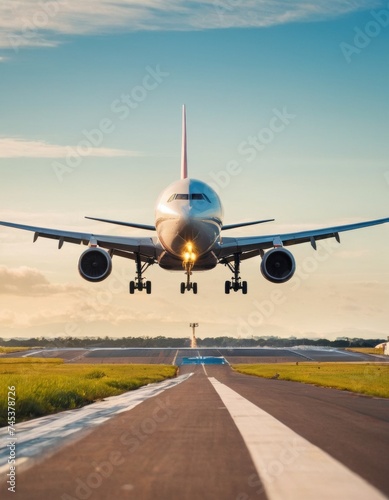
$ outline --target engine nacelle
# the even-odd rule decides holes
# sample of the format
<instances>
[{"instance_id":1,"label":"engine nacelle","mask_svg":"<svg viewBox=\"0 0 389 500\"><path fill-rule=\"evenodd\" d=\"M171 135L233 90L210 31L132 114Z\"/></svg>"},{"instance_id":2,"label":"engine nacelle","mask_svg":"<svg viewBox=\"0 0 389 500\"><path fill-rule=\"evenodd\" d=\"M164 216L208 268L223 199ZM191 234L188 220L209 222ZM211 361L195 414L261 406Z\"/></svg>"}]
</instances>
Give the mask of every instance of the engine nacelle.
<instances>
[{"instance_id":1,"label":"engine nacelle","mask_svg":"<svg viewBox=\"0 0 389 500\"><path fill-rule=\"evenodd\" d=\"M296 269L294 256L289 251L283 248L275 248L265 253L262 259L261 268L262 275L268 280L274 283L283 283L291 279Z\"/></svg>"},{"instance_id":2,"label":"engine nacelle","mask_svg":"<svg viewBox=\"0 0 389 500\"><path fill-rule=\"evenodd\" d=\"M107 251L99 248L90 248L83 252L79 260L78 269L81 276L86 280L92 282L98 282L107 278L110 274L112 270L112 260Z\"/></svg>"}]
</instances>

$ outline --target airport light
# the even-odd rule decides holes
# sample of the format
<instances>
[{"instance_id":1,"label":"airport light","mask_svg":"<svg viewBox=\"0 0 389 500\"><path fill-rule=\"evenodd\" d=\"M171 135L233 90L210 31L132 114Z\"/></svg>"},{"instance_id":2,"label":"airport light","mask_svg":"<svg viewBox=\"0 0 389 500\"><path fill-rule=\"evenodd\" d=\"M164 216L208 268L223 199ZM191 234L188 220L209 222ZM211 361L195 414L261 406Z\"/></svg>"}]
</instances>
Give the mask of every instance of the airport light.
<instances>
[{"instance_id":1,"label":"airport light","mask_svg":"<svg viewBox=\"0 0 389 500\"><path fill-rule=\"evenodd\" d=\"M190 325L189 325L192 329L192 335L191 344L191 348L197 348L197 340L195 334L195 329L200 325L197 323L190 323Z\"/></svg>"}]
</instances>

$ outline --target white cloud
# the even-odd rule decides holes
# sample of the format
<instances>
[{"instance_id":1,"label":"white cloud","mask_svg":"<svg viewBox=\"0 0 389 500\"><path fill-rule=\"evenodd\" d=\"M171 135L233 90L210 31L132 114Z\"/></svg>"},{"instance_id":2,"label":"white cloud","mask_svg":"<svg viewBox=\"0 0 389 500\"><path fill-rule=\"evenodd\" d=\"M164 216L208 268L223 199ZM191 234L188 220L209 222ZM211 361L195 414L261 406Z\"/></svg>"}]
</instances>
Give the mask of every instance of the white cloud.
<instances>
[{"instance_id":1,"label":"white cloud","mask_svg":"<svg viewBox=\"0 0 389 500\"><path fill-rule=\"evenodd\" d=\"M34 141L18 138L0 137L0 158L65 158L72 149L76 149L76 147L51 144L38 140ZM117 149L94 147L90 146L88 150L88 156L97 157L127 157L140 156L140 153L134 151Z\"/></svg>"},{"instance_id":2,"label":"white cloud","mask_svg":"<svg viewBox=\"0 0 389 500\"><path fill-rule=\"evenodd\" d=\"M285 0L199 0L188 2L181 0L85 0L78 2L67 0L3 0L0 4L0 47L17 50L27 46L55 46L59 44L62 35L82 35L143 30L190 30L259 27L263 27L294 22L309 22L338 16L354 11L374 8L381 3L377 0L329 0L317 3L298 0L292 2Z\"/></svg>"},{"instance_id":3,"label":"white cloud","mask_svg":"<svg viewBox=\"0 0 389 500\"><path fill-rule=\"evenodd\" d=\"M80 287L69 284L51 284L43 274L38 270L26 267L13 268L9 268L5 266L0 266L0 295L34 296L46 296L60 294L67 294L73 292L78 292L83 289Z\"/></svg>"}]
</instances>

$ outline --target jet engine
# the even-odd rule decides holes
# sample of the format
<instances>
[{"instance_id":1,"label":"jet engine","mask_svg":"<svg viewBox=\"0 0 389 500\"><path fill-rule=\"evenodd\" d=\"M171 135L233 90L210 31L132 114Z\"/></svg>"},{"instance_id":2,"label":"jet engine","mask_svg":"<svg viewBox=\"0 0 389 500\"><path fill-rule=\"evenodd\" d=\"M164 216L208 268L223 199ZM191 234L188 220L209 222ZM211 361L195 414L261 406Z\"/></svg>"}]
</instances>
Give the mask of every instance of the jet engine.
<instances>
[{"instance_id":1,"label":"jet engine","mask_svg":"<svg viewBox=\"0 0 389 500\"><path fill-rule=\"evenodd\" d=\"M293 255L287 250L283 248L275 248L267 252L262 256L261 269L262 275L268 280L274 283L283 283L291 279L295 271L295 261Z\"/></svg>"},{"instance_id":2,"label":"jet engine","mask_svg":"<svg viewBox=\"0 0 389 500\"><path fill-rule=\"evenodd\" d=\"M107 278L110 274L112 270L112 260L107 251L99 248L90 248L83 252L79 260L78 269L80 274L85 280L93 282L98 282Z\"/></svg>"}]
</instances>

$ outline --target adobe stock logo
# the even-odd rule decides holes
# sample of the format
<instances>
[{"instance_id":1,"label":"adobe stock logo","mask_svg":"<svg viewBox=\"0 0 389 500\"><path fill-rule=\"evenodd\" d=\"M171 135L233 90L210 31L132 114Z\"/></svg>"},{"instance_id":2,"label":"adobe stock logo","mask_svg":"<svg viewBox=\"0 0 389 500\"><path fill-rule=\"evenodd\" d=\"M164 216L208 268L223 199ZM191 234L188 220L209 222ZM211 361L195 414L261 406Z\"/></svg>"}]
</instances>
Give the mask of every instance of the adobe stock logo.
<instances>
[{"instance_id":1,"label":"adobe stock logo","mask_svg":"<svg viewBox=\"0 0 389 500\"><path fill-rule=\"evenodd\" d=\"M55 18L61 15L67 6L69 0L52 0L54 1L39 2L35 9L31 9L31 1L25 4L28 8L24 9L20 1L9 2L10 6L9 11L9 15L17 19L20 26L17 33L12 33L7 35L8 43L17 54L20 48L31 46L50 46L51 44L41 36L42 31L48 31L55 22Z\"/></svg>"},{"instance_id":2,"label":"adobe stock logo","mask_svg":"<svg viewBox=\"0 0 389 500\"><path fill-rule=\"evenodd\" d=\"M237 151L239 154L240 158L245 158L246 162L250 163L254 161L259 153L263 152L273 141L280 133L284 131L287 127L297 116L293 114L289 114L285 106L281 109L273 108L273 115L270 119L267 126L263 127L254 135L250 135L238 145ZM226 163L225 168L217 172L212 171L208 172L213 182L208 183L218 194L230 184L232 177L236 177L244 171L244 165L242 165L241 160L232 159Z\"/></svg>"},{"instance_id":3,"label":"adobe stock logo","mask_svg":"<svg viewBox=\"0 0 389 500\"><path fill-rule=\"evenodd\" d=\"M94 128L88 130L84 128L81 132L81 138L74 147L68 146L66 148L65 162L53 161L51 165L54 172L59 182L62 182L65 176L73 172L80 167L84 159L94 154L95 150L102 147L108 135L116 131L118 119L122 121L128 118L130 114L130 110L135 109L156 89L163 83L170 73L162 70L158 63L154 68L150 66L145 67L145 73L140 84L133 86L128 93L122 93L120 98L114 100L110 105L110 111L115 115L111 118L107 116L101 118Z\"/></svg>"},{"instance_id":4,"label":"adobe stock logo","mask_svg":"<svg viewBox=\"0 0 389 500\"><path fill-rule=\"evenodd\" d=\"M360 54L362 50L369 46L373 38L378 37L381 33L383 28L389 27L389 2L387 8L377 11L369 11L372 19L368 21L362 29L358 26L354 27L355 34L353 40L353 44L342 42L339 45L342 53L348 63L350 63L351 59L354 54Z\"/></svg>"}]
</instances>

